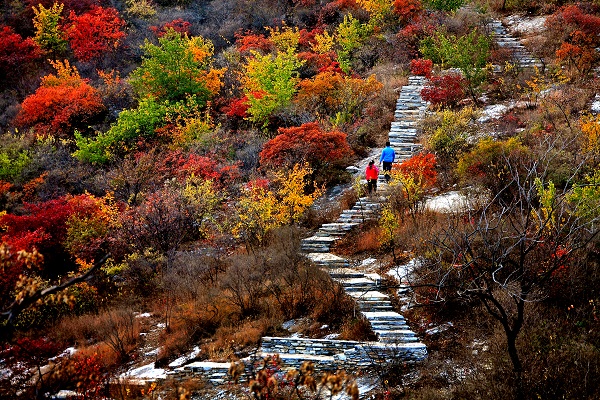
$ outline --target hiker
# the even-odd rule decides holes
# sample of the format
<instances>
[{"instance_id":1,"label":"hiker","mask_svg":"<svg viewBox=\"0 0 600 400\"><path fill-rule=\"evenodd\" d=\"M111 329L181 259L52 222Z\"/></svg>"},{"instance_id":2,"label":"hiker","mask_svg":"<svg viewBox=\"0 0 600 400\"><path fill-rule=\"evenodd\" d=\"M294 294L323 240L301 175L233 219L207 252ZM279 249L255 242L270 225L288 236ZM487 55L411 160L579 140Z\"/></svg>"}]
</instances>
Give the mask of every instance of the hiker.
<instances>
[{"instance_id":1,"label":"hiker","mask_svg":"<svg viewBox=\"0 0 600 400\"><path fill-rule=\"evenodd\" d=\"M393 148L392 149L388 140L386 146L382 151L379 164L381 165L383 162L383 168L385 179L389 184L390 178L390 174L392 167L392 165L395 159L395 152Z\"/></svg>"},{"instance_id":2,"label":"hiker","mask_svg":"<svg viewBox=\"0 0 600 400\"><path fill-rule=\"evenodd\" d=\"M377 186L377 182L379 174L379 169L375 165L374 160L371 160L368 165L365 172L365 176L367 181L368 192L369 196L372 192L376 194Z\"/></svg>"}]
</instances>

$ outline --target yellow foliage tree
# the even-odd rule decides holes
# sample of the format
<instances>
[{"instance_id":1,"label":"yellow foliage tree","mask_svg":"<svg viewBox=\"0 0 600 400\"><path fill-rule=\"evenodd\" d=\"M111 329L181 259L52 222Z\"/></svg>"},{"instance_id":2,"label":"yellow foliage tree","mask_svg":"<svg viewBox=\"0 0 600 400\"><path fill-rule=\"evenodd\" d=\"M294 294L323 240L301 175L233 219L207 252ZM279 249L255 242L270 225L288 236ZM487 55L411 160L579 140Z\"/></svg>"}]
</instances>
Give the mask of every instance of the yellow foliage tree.
<instances>
[{"instance_id":1,"label":"yellow foliage tree","mask_svg":"<svg viewBox=\"0 0 600 400\"><path fill-rule=\"evenodd\" d=\"M33 24L36 31L33 41L39 45L43 50L54 52L61 52L66 50L67 41L66 41L64 33L60 29L60 21L62 18L61 14L64 6L63 4L54 3L51 7L47 9L41 4L39 4L38 9L31 7L34 13Z\"/></svg>"},{"instance_id":2,"label":"yellow foliage tree","mask_svg":"<svg viewBox=\"0 0 600 400\"><path fill-rule=\"evenodd\" d=\"M589 115L588 116L584 116L580 119L581 129L583 136L583 142L582 146L585 152L589 153L596 154L600 153L600 115L593 116Z\"/></svg>"},{"instance_id":3,"label":"yellow foliage tree","mask_svg":"<svg viewBox=\"0 0 600 400\"><path fill-rule=\"evenodd\" d=\"M290 170L274 172L274 180L270 183L264 179L258 179L246 185L237 205L237 220L234 225L232 231L235 236L244 240L251 249L262 245L269 232L273 229L284 225L298 222L303 214L324 191L312 184L311 193L306 194L307 181L313 171L307 164L296 164Z\"/></svg>"}]
</instances>

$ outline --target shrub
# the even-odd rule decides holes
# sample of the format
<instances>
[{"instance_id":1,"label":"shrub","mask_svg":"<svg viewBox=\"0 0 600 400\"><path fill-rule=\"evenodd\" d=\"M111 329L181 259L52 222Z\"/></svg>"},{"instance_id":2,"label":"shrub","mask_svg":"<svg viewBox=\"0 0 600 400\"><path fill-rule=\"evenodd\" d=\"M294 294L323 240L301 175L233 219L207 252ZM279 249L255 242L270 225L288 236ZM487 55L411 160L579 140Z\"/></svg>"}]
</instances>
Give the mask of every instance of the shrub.
<instances>
[{"instance_id":1,"label":"shrub","mask_svg":"<svg viewBox=\"0 0 600 400\"><path fill-rule=\"evenodd\" d=\"M464 98L465 94L466 81L460 74L451 73L443 75L431 77L429 82L421 91L421 95L424 100L429 102L435 106L442 107L450 107L455 106L458 102Z\"/></svg>"},{"instance_id":2,"label":"shrub","mask_svg":"<svg viewBox=\"0 0 600 400\"><path fill-rule=\"evenodd\" d=\"M429 79L431 76L433 64L432 60L426 59L413 59L410 63L411 74L416 75L424 76Z\"/></svg>"}]
</instances>

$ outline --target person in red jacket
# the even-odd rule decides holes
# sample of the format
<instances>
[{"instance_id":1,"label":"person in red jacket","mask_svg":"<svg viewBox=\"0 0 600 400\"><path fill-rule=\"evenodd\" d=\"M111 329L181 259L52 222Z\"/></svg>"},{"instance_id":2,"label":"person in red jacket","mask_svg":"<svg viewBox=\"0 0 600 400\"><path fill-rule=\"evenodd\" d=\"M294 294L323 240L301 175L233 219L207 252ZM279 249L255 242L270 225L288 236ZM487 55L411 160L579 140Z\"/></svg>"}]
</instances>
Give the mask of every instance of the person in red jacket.
<instances>
[{"instance_id":1,"label":"person in red jacket","mask_svg":"<svg viewBox=\"0 0 600 400\"><path fill-rule=\"evenodd\" d=\"M368 192L369 196L372 192L376 194L377 186L377 182L379 174L379 169L375 165L374 160L371 160L368 165L366 169L365 175L367 182Z\"/></svg>"}]
</instances>

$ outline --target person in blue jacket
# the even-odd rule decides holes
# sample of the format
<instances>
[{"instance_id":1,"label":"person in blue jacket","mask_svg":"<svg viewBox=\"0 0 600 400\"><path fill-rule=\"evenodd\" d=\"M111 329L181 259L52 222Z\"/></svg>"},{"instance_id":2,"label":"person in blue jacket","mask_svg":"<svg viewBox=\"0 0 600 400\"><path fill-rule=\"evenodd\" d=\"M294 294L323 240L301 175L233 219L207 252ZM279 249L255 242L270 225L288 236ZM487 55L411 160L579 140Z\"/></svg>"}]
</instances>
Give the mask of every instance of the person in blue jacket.
<instances>
[{"instance_id":1,"label":"person in blue jacket","mask_svg":"<svg viewBox=\"0 0 600 400\"><path fill-rule=\"evenodd\" d=\"M390 182L390 174L392 167L392 165L395 159L395 152L393 148L392 149L388 140L386 146L382 151L380 158L380 162L379 164L383 163L383 170L386 182Z\"/></svg>"}]
</instances>

